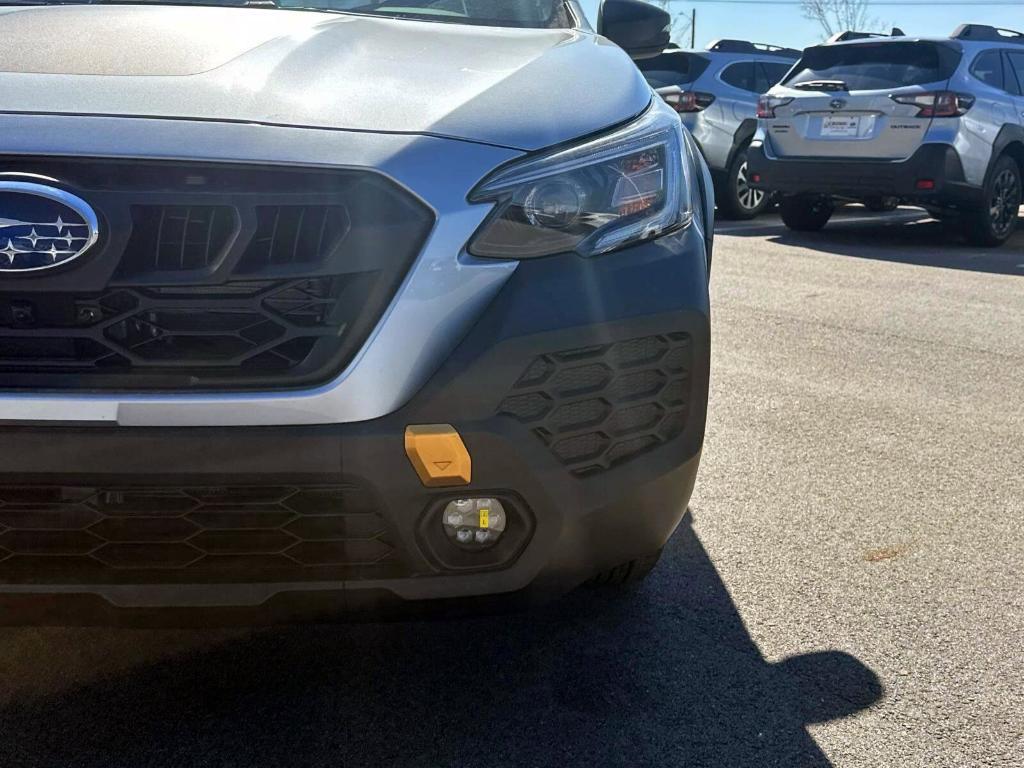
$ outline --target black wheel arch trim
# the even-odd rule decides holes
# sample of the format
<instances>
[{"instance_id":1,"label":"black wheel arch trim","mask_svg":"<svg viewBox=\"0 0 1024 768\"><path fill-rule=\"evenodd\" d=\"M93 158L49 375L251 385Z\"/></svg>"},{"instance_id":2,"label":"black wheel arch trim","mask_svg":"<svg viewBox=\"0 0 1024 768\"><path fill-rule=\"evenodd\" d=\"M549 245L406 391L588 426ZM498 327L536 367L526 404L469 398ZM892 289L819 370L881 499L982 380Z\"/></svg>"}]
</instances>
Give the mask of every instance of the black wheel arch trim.
<instances>
[{"instance_id":1,"label":"black wheel arch trim","mask_svg":"<svg viewBox=\"0 0 1024 768\"><path fill-rule=\"evenodd\" d=\"M726 171L731 168L737 153L750 144L756 132L757 120L749 118L742 121L734 134L732 146L729 153Z\"/></svg>"},{"instance_id":2,"label":"black wheel arch trim","mask_svg":"<svg viewBox=\"0 0 1024 768\"><path fill-rule=\"evenodd\" d=\"M1009 151L1021 168L1022 175L1024 175L1024 126L1007 124L1002 127L993 144L992 154L986 174L986 185L997 160Z\"/></svg>"}]
</instances>

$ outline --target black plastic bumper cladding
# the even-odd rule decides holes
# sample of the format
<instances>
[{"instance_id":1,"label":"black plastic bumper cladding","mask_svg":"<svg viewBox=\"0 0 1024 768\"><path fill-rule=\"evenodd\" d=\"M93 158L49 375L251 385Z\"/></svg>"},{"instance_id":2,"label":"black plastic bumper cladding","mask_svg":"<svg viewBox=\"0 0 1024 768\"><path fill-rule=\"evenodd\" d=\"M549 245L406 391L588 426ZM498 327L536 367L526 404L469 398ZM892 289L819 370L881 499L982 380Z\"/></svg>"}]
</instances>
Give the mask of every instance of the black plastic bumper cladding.
<instances>
[{"instance_id":1,"label":"black plastic bumper cladding","mask_svg":"<svg viewBox=\"0 0 1024 768\"><path fill-rule=\"evenodd\" d=\"M433 221L432 214L406 192L374 173L188 163L0 157L0 173L43 174L88 201L100 216L101 240L73 265L28 275L0 275L0 389L200 391L291 388L328 381L351 359L373 329L426 238Z\"/></svg>"},{"instance_id":2,"label":"black plastic bumper cladding","mask_svg":"<svg viewBox=\"0 0 1024 768\"><path fill-rule=\"evenodd\" d=\"M786 194L823 194L855 198L875 196L894 196L906 199L956 204L973 204L981 200L981 189L966 183L960 158L953 146L939 144L925 144L908 159L901 161L884 161L849 158L828 159L818 158L769 158L761 142L755 142L748 152L748 173L760 175L760 181L753 186ZM917 188L917 180L932 180L934 187L923 191Z\"/></svg>"},{"instance_id":3,"label":"black plastic bumper cladding","mask_svg":"<svg viewBox=\"0 0 1024 768\"><path fill-rule=\"evenodd\" d=\"M508 594L558 594L602 570L659 549L684 515L695 480L705 426L709 360L709 316L705 246L693 229L645 245L593 259L565 256L524 262L454 352L417 396L398 412L371 422L315 427L209 428L0 427L6 459L0 468L0 609L40 621L67 621L74 604L84 609L76 620L107 621L107 611L236 606L290 618L311 600L319 611L333 612L396 598L414 600ZM409 423L454 423L473 457L473 484L466 489L423 488L403 451L403 431ZM508 545L472 555L443 549L455 546L432 527L444 500L463 495L499 496L517 519ZM539 421L507 412L507 399L525 391L558 399ZM585 459L560 453L558 443L583 433L599 444ZM556 369L523 387L523 374L540 359L556 360ZM575 369L596 366L604 371L598 381ZM33 551L51 546L48 558Z\"/></svg>"}]
</instances>

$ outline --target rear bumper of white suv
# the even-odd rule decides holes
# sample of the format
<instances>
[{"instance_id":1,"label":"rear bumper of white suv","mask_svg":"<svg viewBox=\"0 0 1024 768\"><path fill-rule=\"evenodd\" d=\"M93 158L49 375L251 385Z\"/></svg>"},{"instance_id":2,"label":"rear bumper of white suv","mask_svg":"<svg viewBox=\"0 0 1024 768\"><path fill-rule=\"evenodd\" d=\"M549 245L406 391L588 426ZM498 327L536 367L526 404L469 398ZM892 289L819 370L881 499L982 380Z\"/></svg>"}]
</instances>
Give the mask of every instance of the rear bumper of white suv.
<instances>
[{"instance_id":1,"label":"rear bumper of white suv","mask_svg":"<svg viewBox=\"0 0 1024 768\"><path fill-rule=\"evenodd\" d=\"M772 190L786 195L819 194L858 199L880 196L893 196L909 201L943 206L962 207L979 205L982 200L982 188L968 183L965 178L962 162L955 148L944 144L925 144L906 160L874 160L847 158L826 159L805 157L784 159L773 156L760 139L755 139L748 152L748 175L753 187Z\"/></svg>"}]
</instances>

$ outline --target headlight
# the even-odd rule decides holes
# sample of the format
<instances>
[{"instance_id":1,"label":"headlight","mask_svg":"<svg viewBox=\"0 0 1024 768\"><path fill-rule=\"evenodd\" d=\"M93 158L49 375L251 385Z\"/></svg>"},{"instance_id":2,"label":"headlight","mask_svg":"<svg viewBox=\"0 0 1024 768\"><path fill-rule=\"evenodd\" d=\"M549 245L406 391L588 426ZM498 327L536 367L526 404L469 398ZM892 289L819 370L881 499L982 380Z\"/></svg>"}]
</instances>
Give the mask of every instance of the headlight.
<instances>
[{"instance_id":1,"label":"headlight","mask_svg":"<svg viewBox=\"0 0 1024 768\"><path fill-rule=\"evenodd\" d=\"M658 236L687 225L692 218L687 168L684 163L682 128L678 115L659 100L640 118L621 128L584 143L511 164L488 177L469 195L472 202L495 201L496 207L469 244L469 252L477 256L521 259L574 251L585 256L600 254Z\"/></svg>"}]
</instances>

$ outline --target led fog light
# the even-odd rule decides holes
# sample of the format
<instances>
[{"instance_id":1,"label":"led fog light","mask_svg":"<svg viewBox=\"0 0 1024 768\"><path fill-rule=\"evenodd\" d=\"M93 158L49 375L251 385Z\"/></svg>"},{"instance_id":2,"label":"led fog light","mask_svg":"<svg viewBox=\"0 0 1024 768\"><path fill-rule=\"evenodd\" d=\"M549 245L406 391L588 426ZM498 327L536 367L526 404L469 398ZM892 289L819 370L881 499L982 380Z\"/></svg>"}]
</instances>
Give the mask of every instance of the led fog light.
<instances>
[{"instance_id":1,"label":"led fog light","mask_svg":"<svg viewBox=\"0 0 1024 768\"><path fill-rule=\"evenodd\" d=\"M448 503L442 515L442 523L446 536L461 548L467 550L482 550L494 545L500 538L505 530L507 521L505 509L499 500L492 498L469 498L456 500Z\"/></svg>"}]
</instances>

